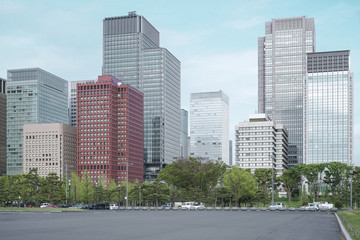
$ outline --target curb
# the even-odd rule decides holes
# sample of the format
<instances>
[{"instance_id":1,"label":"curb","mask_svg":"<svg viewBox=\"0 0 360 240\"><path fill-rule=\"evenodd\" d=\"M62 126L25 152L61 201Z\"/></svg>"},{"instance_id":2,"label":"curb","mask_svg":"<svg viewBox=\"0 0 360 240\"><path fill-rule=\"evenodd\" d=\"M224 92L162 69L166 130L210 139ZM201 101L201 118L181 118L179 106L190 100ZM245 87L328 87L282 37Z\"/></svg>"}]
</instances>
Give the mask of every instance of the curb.
<instances>
[{"instance_id":1,"label":"curb","mask_svg":"<svg viewBox=\"0 0 360 240\"><path fill-rule=\"evenodd\" d=\"M349 234L343 225L341 219L339 218L337 213L335 213L335 215L337 219L339 225L342 233L346 240L352 240L351 236Z\"/></svg>"}]
</instances>

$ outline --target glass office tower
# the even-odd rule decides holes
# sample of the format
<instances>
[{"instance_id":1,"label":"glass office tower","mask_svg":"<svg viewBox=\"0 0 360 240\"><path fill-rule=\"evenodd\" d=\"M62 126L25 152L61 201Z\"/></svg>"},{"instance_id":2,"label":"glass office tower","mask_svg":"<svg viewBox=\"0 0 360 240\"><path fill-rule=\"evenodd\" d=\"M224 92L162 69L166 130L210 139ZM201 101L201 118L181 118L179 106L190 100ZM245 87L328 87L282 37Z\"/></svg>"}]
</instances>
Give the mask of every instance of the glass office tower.
<instances>
[{"instance_id":1,"label":"glass office tower","mask_svg":"<svg viewBox=\"0 0 360 240\"><path fill-rule=\"evenodd\" d=\"M0 177L6 174L6 116L6 108L6 83L5 79L0 78Z\"/></svg>"},{"instance_id":2,"label":"glass office tower","mask_svg":"<svg viewBox=\"0 0 360 240\"><path fill-rule=\"evenodd\" d=\"M305 122L305 163L309 164L335 162L345 163L349 165L353 165L353 94L353 75L350 71L350 51L338 51L310 53L307 56L307 76L305 106L306 117Z\"/></svg>"},{"instance_id":3,"label":"glass office tower","mask_svg":"<svg viewBox=\"0 0 360 240\"><path fill-rule=\"evenodd\" d=\"M160 170L167 164L172 162L174 157L180 157L180 61L164 48L160 48L159 43L159 32L142 16L137 15L135 12L129 12L128 16L105 18L103 24L103 75L112 75L126 84L128 84L138 89L144 93L144 152L145 178L150 179L156 177Z\"/></svg>"},{"instance_id":4,"label":"glass office tower","mask_svg":"<svg viewBox=\"0 0 360 240\"><path fill-rule=\"evenodd\" d=\"M265 37L258 38L258 109L259 113L265 113L275 122L286 126L289 136L289 166L303 163L303 107L306 71L306 53L311 53L315 51L315 27L313 18L298 17L293 18L273 19L265 24Z\"/></svg>"},{"instance_id":5,"label":"glass office tower","mask_svg":"<svg viewBox=\"0 0 360 240\"><path fill-rule=\"evenodd\" d=\"M190 103L190 157L199 157L204 160L221 161L230 166L229 157L229 98L223 91L219 91L215 92L192 93Z\"/></svg>"},{"instance_id":6,"label":"glass office tower","mask_svg":"<svg viewBox=\"0 0 360 240\"><path fill-rule=\"evenodd\" d=\"M21 174L23 171L23 125L34 123L69 123L68 110L68 82L65 80L39 68L8 70L7 93L7 175ZM40 154L35 152L32 154Z\"/></svg>"}]
</instances>

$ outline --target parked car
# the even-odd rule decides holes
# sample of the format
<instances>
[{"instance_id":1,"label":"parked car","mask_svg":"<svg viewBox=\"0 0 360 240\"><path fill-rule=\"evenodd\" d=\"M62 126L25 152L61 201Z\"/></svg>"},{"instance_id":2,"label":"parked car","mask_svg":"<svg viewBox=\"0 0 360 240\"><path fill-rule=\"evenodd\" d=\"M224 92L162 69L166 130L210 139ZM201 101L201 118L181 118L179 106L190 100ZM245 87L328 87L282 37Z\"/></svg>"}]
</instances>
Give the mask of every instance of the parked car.
<instances>
[{"instance_id":1,"label":"parked car","mask_svg":"<svg viewBox=\"0 0 360 240\"><path fill-rule=\"evenodd\" d=\"M181 206L182 208L186 208L190 209L190 207L195 205L195 202L184 202Z\"/></svg>"},{"instance_id":2,"label":"parked car","mask_svg":"<svg viewBox=\"0 0 360 240\"><path fill-rule=\"evenodd\" d=\"M319 208L322 209L329 209L333 208L333 204L326 202L319 202L317 203Z\"/></svg>"},{"instance_id":3,"label":"parked car","mask_svg":"<svg viewBox=\"0 0 360 240\"><path fill-rule=\"evenodd\" d=\"M114 203L112 204L110 204L110 210L118 210L119 208L118 204Z\"/></svg>"},{"instance_id":4,"label":"parked car","mask_svg":"<svg viewBox=\"0 0 360 240\"><path fill-rule=\"evenodd\" d=\"M196 208L194 209L205 208L205 205L202 203L195 203L192 207Z\"/></svg>"},{"instance_id":5,"label":"parked car","mask_svg":"<svg viewBox=\"0 0 360 240\"><path fill-rule=\"evenodd\" d=\"M302 208L308 210L314 210L318 211L319 209L319 207L317 203L310 203L306 205L301 207Z\"/></svg>"},{"instance_id":6,"label":"parked car","mask_svg":"<svg viewBox=\"0 0 360 240\"><path fill-rule=\"evenodd\" d=\"M281 203L274 203L274 205L270 205L269 208L277 208L275 209L285 208L286 207L285 204L284 204L280 202Z\"/></svg>"},{"instance_id":7,"label":"parked car","mask_svg":"<svg viewBox=\"0 0 360 240\"><path fill-rule=\"evenodd\" d=\"M52 206L52 204L48 203L42 203L40 206L40 208L51 208Z\"/></svg>"},{"instance_id":8,"label":"parked car","mask_svg":"<svg viewBox=\"0 0 360 240\"><path fill-rule=\"evenodd\" d=\"M161 206L163 208L167 208L168 207L173 208L174 206L174 204L172 203L167 203Z\"/></svg>"}]
</instances>

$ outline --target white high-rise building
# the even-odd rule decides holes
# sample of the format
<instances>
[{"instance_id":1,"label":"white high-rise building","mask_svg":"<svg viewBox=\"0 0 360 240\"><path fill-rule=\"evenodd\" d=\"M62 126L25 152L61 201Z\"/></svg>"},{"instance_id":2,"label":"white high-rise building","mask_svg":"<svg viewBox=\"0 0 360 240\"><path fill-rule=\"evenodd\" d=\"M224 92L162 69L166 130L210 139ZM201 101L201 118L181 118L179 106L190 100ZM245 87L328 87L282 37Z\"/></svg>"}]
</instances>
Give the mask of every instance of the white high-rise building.
<instances>
[{"instance_id":1,"label":"white high-rise building","mask_svg":"<svg viewBox=\"0 0 360 240\"><path fill-rule=\"evenodd\" d=\"M283 170L288 169L288 136L286 128L281 124L277 124L269 118L266 114L262 113L263 114L251 114L249 117L249 122L240 122L235 128L235 165L241 168L249 169L253 172L257 169L265 168L266 169L272 169L276 170L277 175L282 175Z\"/></svg>"},{"instance_id":2,"label":"white high-rise building","mask_svg":"<svg viewBox=\"0 0 360 240\"><path fill-rule=\"evenodd\" d=\"M199 157L204 160L221 161L229 165L229 97L221 90L216 92L191 93L190 110L190 157Z\"/></svg>"}]
</instances>

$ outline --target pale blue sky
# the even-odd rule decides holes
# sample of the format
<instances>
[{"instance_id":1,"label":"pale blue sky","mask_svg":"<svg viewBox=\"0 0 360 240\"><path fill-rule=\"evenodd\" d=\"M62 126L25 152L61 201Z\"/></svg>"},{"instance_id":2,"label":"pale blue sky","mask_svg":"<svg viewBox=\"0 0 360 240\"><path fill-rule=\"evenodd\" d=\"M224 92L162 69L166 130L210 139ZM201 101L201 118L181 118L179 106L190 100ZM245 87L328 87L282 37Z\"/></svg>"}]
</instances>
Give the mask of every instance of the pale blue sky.
<instances>
[{"instance_id":1,"label":"pale blue sky","mask_svg":"<svg viewBox=\"0 0 360 240\"><path fill-rule=\"evenodd\" d=\"M230 137L234 139L234 126L240 121L248 120L248 115L257 111L257 38L264 35L264 23L274 18L301 16L313 17L315 21L317 51L351 50L351 68L355 78L354 91L355 164L360 165L360 115L358 94L360 90L360 26L360 1L313 1L304 0L300 1L260 0L244 1L240 0L204 1L135 0L93 1L89 0L65 1L36 1L26 0L20 1L0 0L0 77L6 78L7 69L39 67L70 81L76 80L95 79L101 74L102 58L102 20L106 17L127 15L128 11L137 11L137 14L142 15L160 32L160 45L173 53L182 62L182 108L189 110L190 92L214 91L223 90L230 98Z\"/></svg>"}]
</instances>

